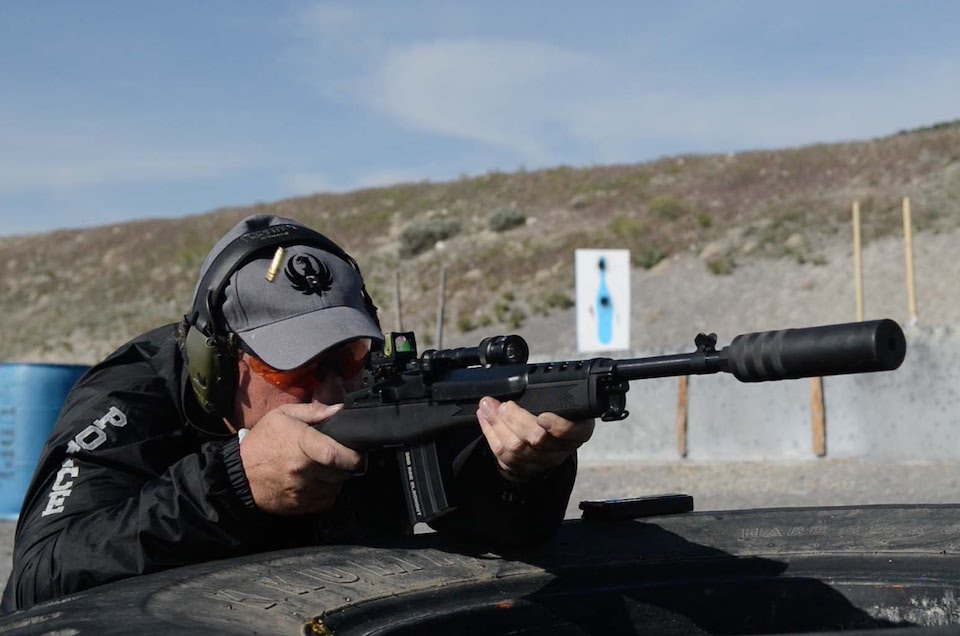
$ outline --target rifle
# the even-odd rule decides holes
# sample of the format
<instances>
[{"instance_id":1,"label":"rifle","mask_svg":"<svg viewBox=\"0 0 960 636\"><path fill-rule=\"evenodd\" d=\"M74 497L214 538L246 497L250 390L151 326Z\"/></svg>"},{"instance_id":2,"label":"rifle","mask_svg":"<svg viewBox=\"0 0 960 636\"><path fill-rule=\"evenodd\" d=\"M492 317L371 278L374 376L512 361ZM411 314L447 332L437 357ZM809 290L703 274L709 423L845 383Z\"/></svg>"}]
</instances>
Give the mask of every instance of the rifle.
<instances>
[{"instance_id":1,"label":"rifle","mask_svg":"<svg viewBox=\"0 0 960 636\"><path fill-rule=\"evenodd\" d=\"M387 333L382 351L371 352L368 381L363 389L347 394L344 409L321 426L320 431L359 453L375 447L396 447L405 487L410 524L431 520L451 508L444 490L445 473L438 462L435 439L453 429L477 424L476 411L480 398L491 395L501 401L510 400L534 414L552 412L571 420L598 418L606 422L627 418L626 393L632 380L725 372L746 383L889 370L899 367L907 351L903 332L895 321L884 320L744 334L735 337L729 346L716 350L717 335L698 334L693 353L620 360L607 358L527 364L529 350L526 342L518 335L487 337L476 347L425 351L418 359L414 333Z\"/></svg>"}]
</instances>

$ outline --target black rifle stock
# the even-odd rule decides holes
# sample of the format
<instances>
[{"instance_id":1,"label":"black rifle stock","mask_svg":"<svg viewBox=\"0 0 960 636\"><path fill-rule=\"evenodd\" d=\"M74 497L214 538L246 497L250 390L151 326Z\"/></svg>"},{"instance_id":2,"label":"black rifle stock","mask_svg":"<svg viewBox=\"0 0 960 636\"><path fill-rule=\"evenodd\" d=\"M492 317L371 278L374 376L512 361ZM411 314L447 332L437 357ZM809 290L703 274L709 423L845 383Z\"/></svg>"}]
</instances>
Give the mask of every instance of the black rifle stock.
<instances>
[{"instance_id":1,"label":"black rifle stock","mask_svg":"<svg viewBox=\"0 0 960 636\"><path fill-rule=\"evenodd\" d=\"M601 417L605 422L627 418L625 403L630 380L727 372L745 383L890 370L901 366L907 347L901 327L891 319L864 322L738 335L729 345L717 351L715 334L696 336L696 352L625 360L602 358L564 362L527 363L527 344L517 336L501 336L485 339L479 347L426 352L417 360L413 334L388 334L384 352L372 357L373 381L365 388L346 396L345 409L319 427L321 431L348 447L362 452L375 447L396 447L405 483L411 523L428 520L449 509L433 440L455 428L477 424L476 413L479 400L485 396L511 400L532 413L552 412L571 420Z\"/></svg>"}]
</instances>

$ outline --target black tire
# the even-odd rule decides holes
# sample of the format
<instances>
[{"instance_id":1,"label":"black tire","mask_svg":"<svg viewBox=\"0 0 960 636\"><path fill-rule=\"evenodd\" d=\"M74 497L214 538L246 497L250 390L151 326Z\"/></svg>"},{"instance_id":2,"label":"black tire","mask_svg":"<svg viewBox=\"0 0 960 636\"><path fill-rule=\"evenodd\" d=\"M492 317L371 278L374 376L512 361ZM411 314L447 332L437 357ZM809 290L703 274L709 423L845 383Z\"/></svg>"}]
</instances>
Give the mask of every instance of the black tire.
<instances>
[{"instance_id":1,"label":"black tire","mask_svg":"<svg viewBox=\"0 0 960 636\"><path fill-rule=\"evenodd\" d=\"M378 547L328 546L271 553L189 567L108 585L7 616L0 623L1 634L69 633L110 634L158 633L279 634L615 634L790 633L887 628L910 627L908 634L960 633L960 505L924 505L781 509L694 513L634 521L566 521L555 539L541 548L497 555L469 553L434 535L419 535L397 545Z\"/></svg>"}]
</instances>

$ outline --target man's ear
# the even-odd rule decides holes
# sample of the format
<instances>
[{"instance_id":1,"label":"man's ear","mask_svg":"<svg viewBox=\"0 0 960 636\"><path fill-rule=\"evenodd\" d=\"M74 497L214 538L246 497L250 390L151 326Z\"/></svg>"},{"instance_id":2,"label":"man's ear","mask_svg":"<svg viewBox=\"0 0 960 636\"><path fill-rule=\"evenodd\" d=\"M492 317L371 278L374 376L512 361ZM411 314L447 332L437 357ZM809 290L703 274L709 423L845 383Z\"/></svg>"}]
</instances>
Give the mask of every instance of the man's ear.
<instances>
[{"instance_id":1,"label":"man's ear","mask_svg":"<svg viewBox=\"0 0 960 636\"><path fill-rule=\"evenodd\" d=\"M253 372L247 361L247 352L241 352L237 359L238 370L237 375L237 388L235 402L239 405L250 406L249 391L250 380Z\"/></svg>"}]
</instances>

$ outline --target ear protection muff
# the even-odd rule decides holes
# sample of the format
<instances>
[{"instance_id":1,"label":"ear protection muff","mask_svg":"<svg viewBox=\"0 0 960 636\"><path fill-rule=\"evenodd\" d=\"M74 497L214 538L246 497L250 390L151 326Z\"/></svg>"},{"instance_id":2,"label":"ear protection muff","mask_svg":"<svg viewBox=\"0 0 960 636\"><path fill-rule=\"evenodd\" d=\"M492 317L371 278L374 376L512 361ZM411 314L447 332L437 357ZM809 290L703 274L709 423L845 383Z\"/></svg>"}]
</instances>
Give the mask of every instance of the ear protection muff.
<instances>
[{"instance_id":1,"label":"ear protection muff","mask_svg":"<svg viewBox=\"0 0 960 636\"><path fill-rule=\"evenodd\" d=\"M188 373L188 383L199 406L208 414L226 417L232 412L234 396L237 383L236 335L228 331L220 314L224 291L234 273L267 249L295 245L306 245L319 248L344 260L363 278L356 261L329 239L321 234L299 225L282 224L270 226L244 234L230 242L213 261L198 286L191 312L183 317L183 327L186 333L181 353ZM366 311L378 326L377 308L363 285L361 289Z\"/></svg>"}]
</instances>

